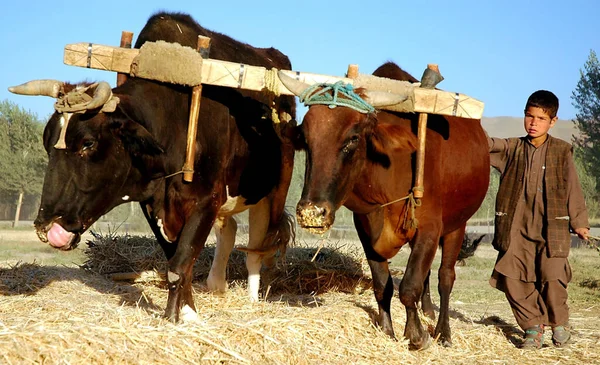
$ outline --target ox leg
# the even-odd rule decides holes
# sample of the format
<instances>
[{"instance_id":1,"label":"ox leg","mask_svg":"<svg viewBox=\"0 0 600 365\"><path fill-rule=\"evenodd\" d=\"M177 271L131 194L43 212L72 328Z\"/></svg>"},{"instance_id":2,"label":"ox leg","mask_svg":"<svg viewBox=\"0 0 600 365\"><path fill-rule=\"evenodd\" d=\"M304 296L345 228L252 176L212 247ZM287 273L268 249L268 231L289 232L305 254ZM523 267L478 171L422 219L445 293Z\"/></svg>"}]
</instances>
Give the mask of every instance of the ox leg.
<instances>
[{"instance_id":1,"label":"ox leg","mask_svg":"<svg viewBox=\"0 0 600 365\"><path fill-rule=\"evenodd\" d=\"M248 293L251 301L256 302L259 300L260 279L260 272L262 265L262 246L268 230L270 215L270 206L268 198L264 198L255 205L250 208L249 213L249 237L246 264L248 272Z\"/></svg>"},{"instance_id":2,"label":"ox leg","mask_svg":"<svg viewBox=\"0 0 600 365\"><path fill-rule=\"evenodd\" d=\"M218 218L214 225L216 240L216 244L215 253L210 271L207 280L207 286L210 291L223 293L227 291L226 271L229 258L234 245L237 228L237 224L235 220L232 216Z\"/></svg>"},{"instance_id":3,"label":"ox leg","mask_svg":"<svg viewBox=\"0 0 600 365\"><path fill-rule=\"evenodd\" d=\"M216 210L210 202L207 204L199 204L202 208L195 212L188 218L181 234L178 246L175 254L169 262L169 266L167 274L167 280L169 292L165 316L171 321L176 322L181 319L186 320L194 320L197 316L192 294L193 265L203 247L212 227L216 217Z\"/></svg>"},{"instance_id":4,"label":"ox leg","mask_svg":"<svg viewBox=\"0 0 600 365\"><path fill-rule=\"evenodd\" d=\"M444 236L442 242L442 255L441 264L438 272L439 278L438 290L440 297L440 312L439 317L435 331L435 336L439 337L439 341L443 346L448 347L452 345L451 337L451 333L449 321L449 306L450 296L455 279L455 266L462 244L466 227L465 226Z\"/></svg>"},{"instance_id":5,"label":"ox leg","mask_svg":"<svg viewBox=\"0 0 600 365\"><path fill-rule=\"evenodd\" d=\"M430 277L431 271L430 269L424 282L423 293L421 297L421 308L425 316L431 319L431 320L435 320L435 314L433 305L430 292Z\"/></svg>"},{"instance_id":6,"label":"ox leg","mask_svg":"<svg viewBox=\"0 0 600 365\"><path fill-rule=\"evenodd\" d=\"M355 214L354 220L358 235L361 242L371 271L373 283L373 288L376 300L378 304L379 314L377 322L382 331L390 337L395 338L390 311L391 307L391 301L394 290L392 277L389 271L388 260L377 253L373 248L371 238L364 227L360 217Z\"/></svg>"},{"instance_id":7,"label":"ox leg","mask_svg":"<svg viewBox=\"0 0 600 365\"><path fill-rule=\"evenodd\" d=\"M404 335L410 342L409 349L423 349L428 347L431 343L431 339L428 333L423 327L418 314L418 302L421 300L424 289L426 276L427 277L438 246L440 230L440 227L431 227L421 226L415 236L407 266L406 271L400 284L400 299L406 309L407 319Z\"/></svg>"},{"instance_id":8,"label":"ox leg","mask_svg":"<svg viewBox=\"0 0 600 365\"><path fill-rule=\"evenodd\" d=\"M168 261L172 258L175 253L177 247L176 243L170 242L165 239L162 232L150 210L151 209L148 202L140 202L140 206L143 213L147 221L159 244L163 250Z\"/></svg>"}]
</instances>

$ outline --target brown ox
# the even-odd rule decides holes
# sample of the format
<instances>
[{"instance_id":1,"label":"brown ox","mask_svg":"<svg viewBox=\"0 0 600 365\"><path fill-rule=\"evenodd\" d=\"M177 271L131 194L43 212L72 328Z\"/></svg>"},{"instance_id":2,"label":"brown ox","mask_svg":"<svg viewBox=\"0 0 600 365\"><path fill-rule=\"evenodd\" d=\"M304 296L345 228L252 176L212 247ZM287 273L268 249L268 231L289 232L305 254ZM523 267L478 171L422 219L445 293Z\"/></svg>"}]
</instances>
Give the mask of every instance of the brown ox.
<instances>
[{"instance_id":1,"label":"brown ox","mask_svg":"<svg viewBox=\"0 0 600 365\"><path fill-rule=\"evenodd\" d=\"M387 335L394 337L389 305L394 291L387 261L395 256L403 245L410 243L411 253L399 290L400 301L406 306L407 320L404 334L413 350L427 347L431 341L418 316L418 302L422 298L424 313L433 317L433 307L427 294L428 276L439 243L443 249L439 275L440 313L435 332L443 346L451 346L451 333L449 323L449 300L455 277L455 265L463 240L467 220L475 213L485 196L489 181L489 160L486 137L479 121L433 115L429 117L426 141L424 198L414 212L419 225L416 229L404 225L410 217L410 200L404 200L385 206L381 206L408 195L413 189L417 140L417 115L382 111L374 113L362 113L347 107L331 108L327 105L311 105L298 129L297 138L298 147L306 150L306 166L305 185L296 211L300 226L318 233L326 231L333 224L336 210L343 205L354 212L354 222L372 272L374 292L379 308L379 325ZM393 63L388 63L375 70L374 75L412 82L417 81ZM298 95L308 86L287 78L283 83Z\"/></svg>"}]
</instances>

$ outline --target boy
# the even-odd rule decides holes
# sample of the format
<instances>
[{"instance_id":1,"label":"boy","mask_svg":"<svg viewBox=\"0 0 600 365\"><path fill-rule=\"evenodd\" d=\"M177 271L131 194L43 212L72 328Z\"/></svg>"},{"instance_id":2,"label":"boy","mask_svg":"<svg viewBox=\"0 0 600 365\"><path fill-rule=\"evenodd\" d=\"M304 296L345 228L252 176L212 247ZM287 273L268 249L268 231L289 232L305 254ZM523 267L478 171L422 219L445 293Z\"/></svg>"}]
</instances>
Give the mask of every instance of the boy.
<instances>
[{"instance_id":1,"label":"boy","mask_svg":"<svg viewBox=\"0 0 600 365\"><path fill-rule=\"evenodd\" d=\"M571 269L567 258L571 242L569 227L582 239L589 239L589 226L587 212L581 187L575 170L571 145L564 141L550 136L547 131L557 122L558 98L551 92L539 89L530 96L525 107L524 126L527 137L502 139L488 137L491 165L501 173L500 184L496 202L495 231L493 245L499 252L495 267L490 280L491 286L504 292L519 326L526 331L522 348L542 348L544 326L550 326L553 332L552 341L555 346L562 346L568 342L571 336L568 324L569 315L567 285L571 278Z\"/></svg>"}]
</instances>

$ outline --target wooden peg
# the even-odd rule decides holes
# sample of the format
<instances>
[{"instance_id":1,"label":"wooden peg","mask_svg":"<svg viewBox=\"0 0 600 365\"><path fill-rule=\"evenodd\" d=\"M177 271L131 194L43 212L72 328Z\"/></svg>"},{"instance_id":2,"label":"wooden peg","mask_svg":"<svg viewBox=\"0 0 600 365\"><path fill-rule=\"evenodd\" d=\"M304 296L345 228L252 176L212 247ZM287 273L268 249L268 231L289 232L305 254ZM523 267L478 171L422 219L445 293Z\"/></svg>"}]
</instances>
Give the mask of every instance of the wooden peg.
<instances>
[{"instance_id":1,"label":"wooden peg","mask_svg":"<svg viewBox=\"0 0 600 365\"><path fill-rule=\"evenodd\" d=\"M120 46L122 48L131 48L132 46L133 33L131 32L126 31L122 31ZM124 73L118 73L117 76L117 80L116 85L119 86L123 84L127 79L128 78L128 74Z\"/></svg>"},{"instance_id":2,"label":"wooden peg","mask_svg":"<svg viewBox=\"0 0 600 365\"><path fill-rule=\"evenodd\" d=\"M358 73L359 67L357 64L350 64L348 67L347 73L347 77L353 79L358 77Z\"/></svg>"},{"instance_id":3,"label":"wooden peg","mask_svg":"<svg viewBox=\"0 0 600 365\"><path fill-rule=\"evenodd\" d=\"M197 126L200 107L202 88L202 84L193 87L190 110L189 116L186 153L186 157L184 165L182 169L183 173L183 178L185 182L190 182L193 180L194 170L194 165L196 150L196 144ZM207 58L210 50L210 38L202 36L198 36L197 49L203 58Z\"/></svg>"}]
</instances>

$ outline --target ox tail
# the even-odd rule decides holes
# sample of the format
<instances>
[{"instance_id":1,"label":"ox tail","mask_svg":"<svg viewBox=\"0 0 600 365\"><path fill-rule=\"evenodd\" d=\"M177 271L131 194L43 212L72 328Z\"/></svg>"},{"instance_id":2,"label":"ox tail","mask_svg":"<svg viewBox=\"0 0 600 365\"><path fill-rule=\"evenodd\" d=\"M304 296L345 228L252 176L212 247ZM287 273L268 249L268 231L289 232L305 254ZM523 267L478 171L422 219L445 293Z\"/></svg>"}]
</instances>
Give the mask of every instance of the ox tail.
<instances>
[{"instance_id":1,"label":"ox tail","mask_svg":"<svg viewBox=\"0 0 600 365\"><path fill-rule=\"evenodd\" d=\"M472 240L466 234L457 259L457 263L460 267L465 265L465 260L470 257L473 256L478 247L485 236L486 235L482 235L476 239Z\"/></svg>"},{"instance_id":2,"label":"ox tail","mask_svg":"<svg viewBox=\"0 0 600 365\"><path fill-rule=\"evenodd\" d=\"M262 256L263 264L268 267L272 267L275 263L276 255L279 251L279 258L283 260L285 258L287 247L295 245L296 230L295 232L295 223L292 215L285 210L284 210L277 224L271 225L268 230L262 243L261 248L257 249L253 249L238 247L237 249L244 252L249 252L258 254Z\"/></svg>"}]
</instances>

